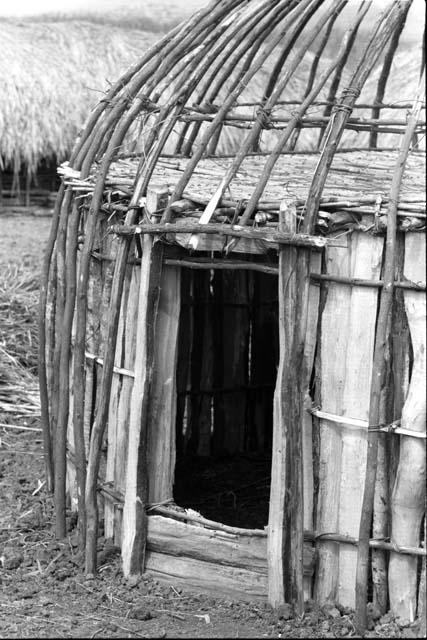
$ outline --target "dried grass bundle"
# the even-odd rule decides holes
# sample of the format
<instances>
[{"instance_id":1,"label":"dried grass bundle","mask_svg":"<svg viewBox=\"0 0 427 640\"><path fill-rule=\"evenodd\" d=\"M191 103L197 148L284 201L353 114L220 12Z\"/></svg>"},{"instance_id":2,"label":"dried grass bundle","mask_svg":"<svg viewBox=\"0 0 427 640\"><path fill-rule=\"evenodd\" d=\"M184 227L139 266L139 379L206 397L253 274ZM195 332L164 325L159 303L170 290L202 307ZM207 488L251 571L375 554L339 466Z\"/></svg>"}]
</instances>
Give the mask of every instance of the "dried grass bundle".
<instances>
[{"instance_id":1,"label":"dried grass bundle","mask_svg":"<svg viewBox=\"0 0 427 640\"><path fill-rule=\"evenodd\" d=\"M0 415L4 414L2 420L12 415L15 417L36 417L40 415L40 405L38 381L36 376L20 364L20 362L9 353L0 345Z\"/></svg>"},{"instance_id":2,"label":"dried grass bundle","mask_svg":"<svg viewBox=\"0 0 427 640\"><path fill-rule=\"evenodd\" d=\"M9 368L16 365L33 376L37 373L37 347L38 343L37 330L37 314L39 279L37 274L32 271L28 272L22 265L14 264L2 267L0 281L0 348L2 352L2 359L7 363Z\"/></svg>"},{"instance_id":3,"label":"dried grass bundle","mask_svg":"<svg viewBox=\"0 0 427 640\"><path fill-rule=\"evenodd\" d=\"M2 48L0 71L2 90L0 97L0 166L11 166L17 173L22 164L27 165L30 172L35 172L40 159L55 157L60 160L66 157L91 108L100 100L109 82L114 80L130 66L157 38L155 34L139 31L76 21L37 23L3 21L0 25Z\"/></svg>"}]
</instances>

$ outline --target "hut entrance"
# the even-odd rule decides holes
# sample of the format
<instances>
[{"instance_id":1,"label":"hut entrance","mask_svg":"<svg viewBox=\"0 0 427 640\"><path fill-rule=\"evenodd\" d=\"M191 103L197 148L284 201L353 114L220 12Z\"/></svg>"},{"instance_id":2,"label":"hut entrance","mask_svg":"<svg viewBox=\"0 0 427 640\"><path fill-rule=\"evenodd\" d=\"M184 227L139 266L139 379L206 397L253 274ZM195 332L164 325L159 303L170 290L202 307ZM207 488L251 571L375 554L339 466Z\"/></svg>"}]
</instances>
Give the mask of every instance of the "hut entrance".
<instances>
[{"instance_id":1,"label":"hut entrance","mask_svg":"<svg viewBox=\"0 0 427 640\"><path fill-rule=\"evenodd\" d=\"M279 357L277 275L250 270L222 269L212 270L182 269L181 308L177 368L176 467L173 499L181 506L194 509L207 518L234 526L259 529L267 524L270 487L273 408L273 397Z\"/></svg>"}]
</instances>

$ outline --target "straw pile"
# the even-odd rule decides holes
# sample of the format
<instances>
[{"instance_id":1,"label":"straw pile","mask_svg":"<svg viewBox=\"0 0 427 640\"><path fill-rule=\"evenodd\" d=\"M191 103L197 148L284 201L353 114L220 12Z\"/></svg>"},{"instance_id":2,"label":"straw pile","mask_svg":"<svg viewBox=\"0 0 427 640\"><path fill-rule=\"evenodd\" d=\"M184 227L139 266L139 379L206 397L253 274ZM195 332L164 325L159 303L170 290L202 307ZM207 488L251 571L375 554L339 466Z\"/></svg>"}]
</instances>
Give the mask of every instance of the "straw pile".
<instances>
[{"instance_id":1,"label":"straw pile","mask_svg":"<svg viewBox=\"0 0 427 640\"><path fill-rule=\"evenodd\" d=\"M0 289L0 414L19 416L39 416L40 404L38 392L37 369L37 332L36 313L38 301L38 277L21 266L14 265L1 268Z\"/></svg>"},{"instance_id":2,"label":"straw pile","mask_svg":"<svg viewBox=\"0 0 427 640\"><path fill-rule=\"evenodd\" d=\"M116 80L156 39L156 34L110 26L108 30L102 25L75 21L37 23L4 21L0 23L0 32L2 44L0 71L2 90L0 97L0 166L13 168L16 173L24 163L33 174L42 158L56 158L60 161L66 157L91 108L100 100L110 81Z\"/></svg>"}]
</instances>

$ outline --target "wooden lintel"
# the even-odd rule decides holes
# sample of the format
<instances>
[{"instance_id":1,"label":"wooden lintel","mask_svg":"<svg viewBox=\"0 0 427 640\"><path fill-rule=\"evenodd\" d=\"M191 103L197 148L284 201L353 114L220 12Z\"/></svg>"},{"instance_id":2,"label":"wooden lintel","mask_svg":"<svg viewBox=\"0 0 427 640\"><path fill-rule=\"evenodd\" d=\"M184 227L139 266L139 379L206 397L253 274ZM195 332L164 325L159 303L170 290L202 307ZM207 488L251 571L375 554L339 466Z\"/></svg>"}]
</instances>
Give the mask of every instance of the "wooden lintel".
<instances>
[{"instance_id":1,"label":"wooden lintel","mask_svg":"<svg viewBox=\"0 0 427 640\"><path fill-rule=\"evenodd\" d=\"M159 224L121 225L112 225L109 230L110 233L114 233L118 235L130 236L144 234L158 235L175 233L204 234L213 234L223 238L228 237L255 240L268 244L281 244L299 247L307 247L316 250L321 250L331 241L322 236L313 236L308 234L292 233L280 231L272 231L265 229L258 229L236 225L204 224L190 224L163 223Z\"/></svg>"}]
</instances>

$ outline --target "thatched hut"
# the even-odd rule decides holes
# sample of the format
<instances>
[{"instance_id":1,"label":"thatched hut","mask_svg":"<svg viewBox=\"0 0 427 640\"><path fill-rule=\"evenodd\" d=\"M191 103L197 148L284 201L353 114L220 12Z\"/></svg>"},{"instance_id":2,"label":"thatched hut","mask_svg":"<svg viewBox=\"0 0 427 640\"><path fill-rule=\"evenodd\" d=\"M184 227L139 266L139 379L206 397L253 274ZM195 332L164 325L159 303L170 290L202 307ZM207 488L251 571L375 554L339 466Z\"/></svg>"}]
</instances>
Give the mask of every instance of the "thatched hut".
<instances>
[{"instance_id":1,"label":"thatched hut","mask_svg":"<svg viewBox=\"0 0 427 640\"><path fill-rule=\"evenodd\" d=\"M61 167L62 178L44 268L40 308L40 379L47 475L55 494L57 537L65 535L66 494L77 513L87 573L96 571L96 542L100 527L121 545L125 576L150 570L159 577L244 598L267 598L273 606L290 601L300 613L307 597L357 608L357 627L365 627L367 592L377 608L412 620L416 615L423 533L425 461L425 339L422 331L425 308L424 258L425 198L421 82L384 101L410 1L394 2L371 24L370 3L362 3L333 59L323 59L326 44L334 40L337 17L346 10L346 0L226 0L212 3L162 39L112 87L90 116L68 162ZM223 153L223 137L230 128L240 134L233 152ZM302 95L285 94L294 78L306 77ZM362 102L363 91L377 72L372 101ZM255 78L265 78L261 94L254 100L250 90ZM421 47L414 53L419 75L425 64ZM316 134L316 144L308 151L306 131ZM371 25L368 37L357 40L363 24ZM316 55L306 53L316 43Z\"/></svg>"},{"instance_id":2,"label":"thatched hut","mask_svg":"<svg viewBox=\"0 0 427 640\"><path fill-rule=\"evenodd\" d=\"M145 31L127 29L112 25L108 26L76 20L48 21L2 20L0 24L2 51L0 59L0 73L2 89L0 97L0 189L4 196L14 196L18 201L29 200L30 187L35 198L57 190L56 165L69 156L75 140L85 121L88 113L103 96L107 85L119 76L154 43L158 35Z\"/></svg>"}]
</instances>

